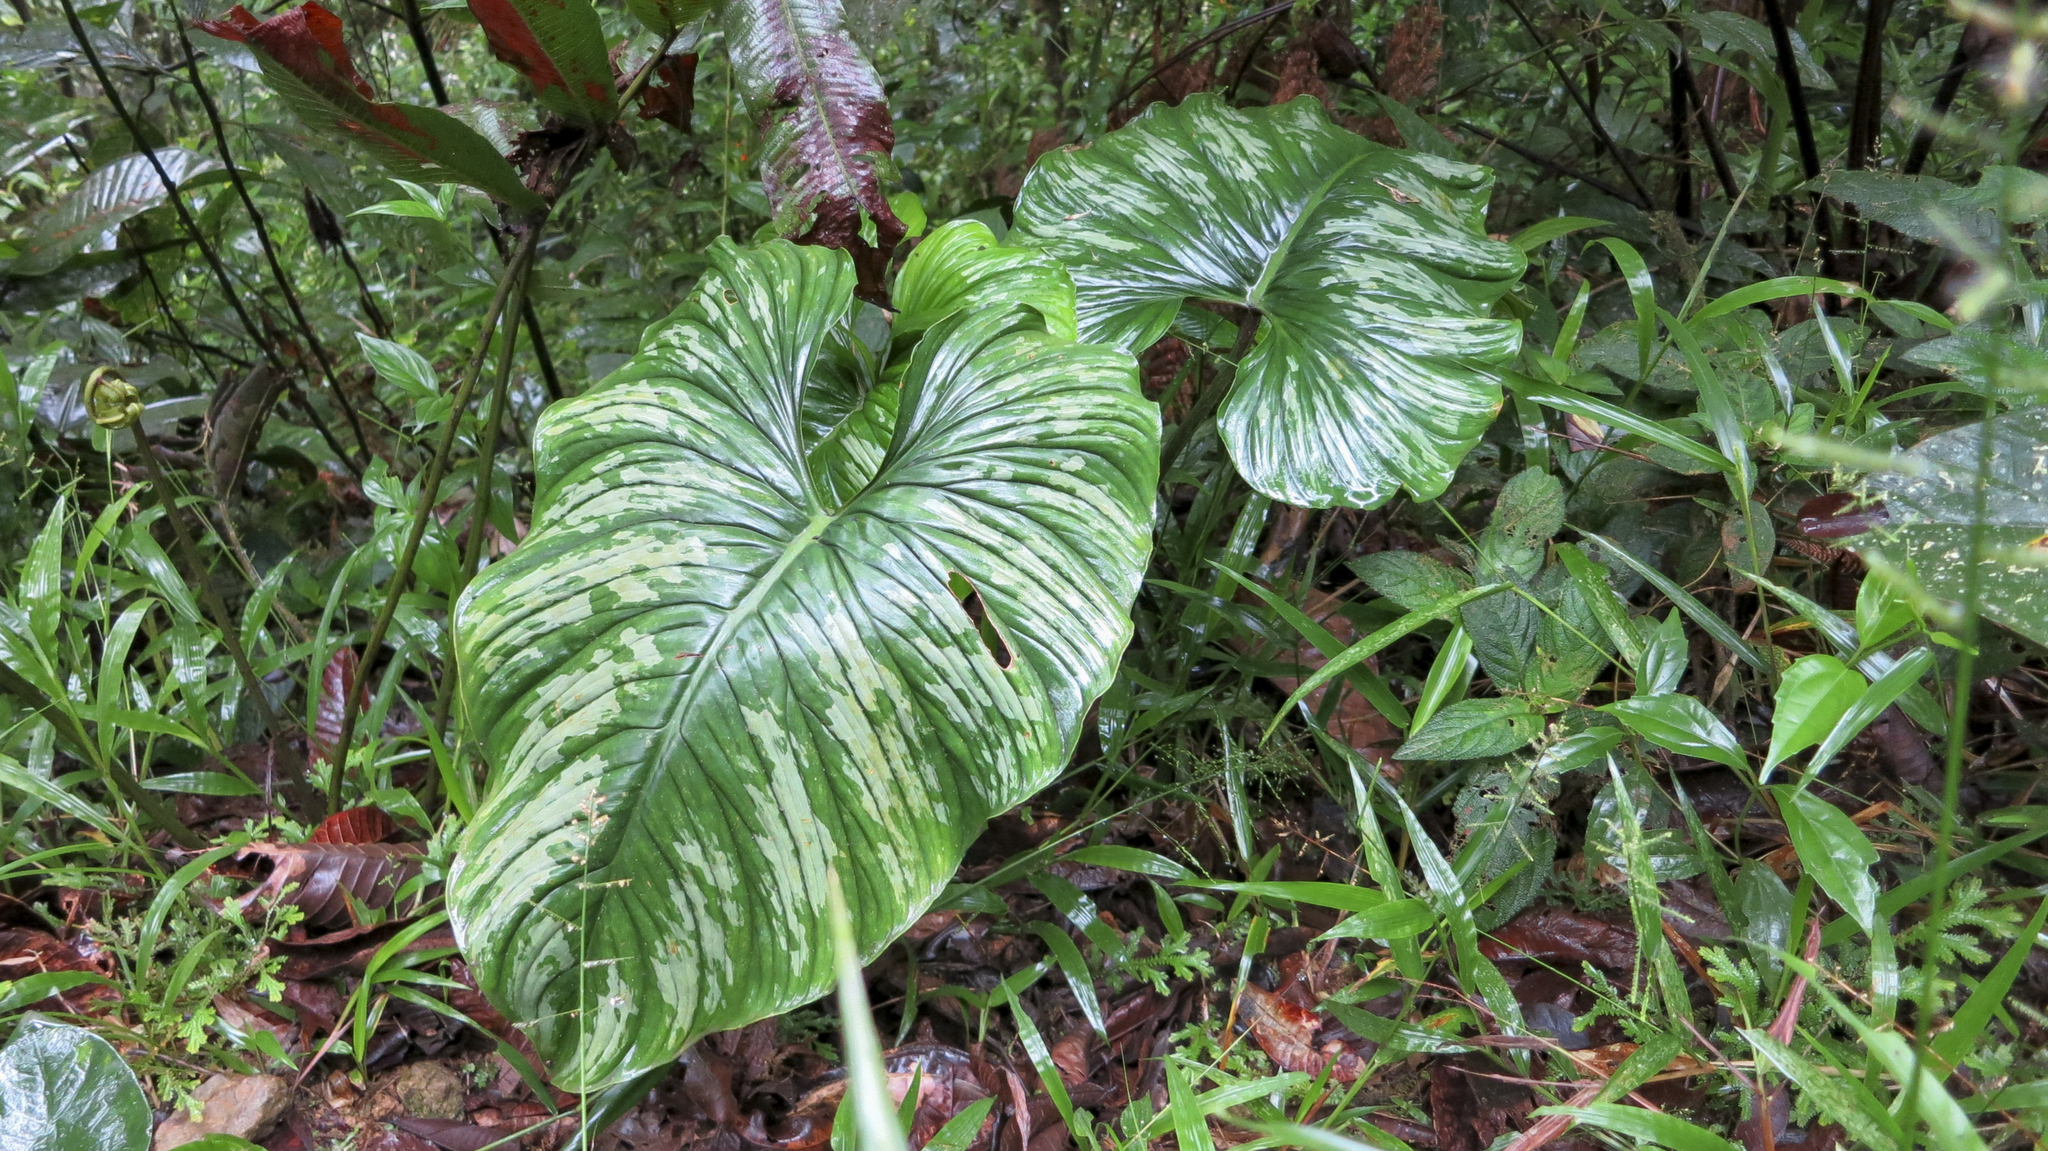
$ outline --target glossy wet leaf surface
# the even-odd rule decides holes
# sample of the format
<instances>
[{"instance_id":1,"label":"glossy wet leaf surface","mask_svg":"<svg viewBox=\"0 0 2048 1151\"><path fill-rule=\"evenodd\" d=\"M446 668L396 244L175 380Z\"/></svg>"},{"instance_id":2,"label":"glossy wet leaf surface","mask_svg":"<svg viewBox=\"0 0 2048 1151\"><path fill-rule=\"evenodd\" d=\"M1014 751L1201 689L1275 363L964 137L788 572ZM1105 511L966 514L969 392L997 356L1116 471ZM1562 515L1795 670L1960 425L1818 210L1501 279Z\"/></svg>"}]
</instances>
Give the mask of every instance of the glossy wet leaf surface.
<instances>
[{"instance_id":1,"label":"glossy wet leaf surface","mask_svg":"<svg viewBox=\"0 0 2048 1151\"><path fill-rule=\"evenodd\" d=\"M1037 312L1012 305L957 313L928 330L909 365L888 455L850 498L810 470L806 410L855 288L851 260L836 251L776 243L752 253L721 244L700 290L601 391L549 409L538 432L539 489L534 534L472 587L457 616L468 718L493 768L493 788L463 844L449 905L483 989L528 1031L562 1085L598 1086L665 1063L692 1038L803 1004L829 986L833 966L822 948L825 871L838 869L865 956L913 921L949 878L982 821L1043 786L1066 761L1087 703L1108 685L1145 555L1157 461L1157 414L1137 393L1128 356L1051 335Z\"/></svg>"},{"instance_id":2,"label":"glossy wet leaf surface","mask_svg":"<svg viewBox=\"0 0 2048 1151\"><path fill-rule=\"evenodd\" d=\"M1033 170L1017 200L1017 243L1043 247L1068 263L1078 289L1082 335L1139 351L1163 335L1186 299L1256 308L1265 318L1218 417L1221 434L1238 468L1259 491L1301 507L1376 506L1404 488L1421 499L1436 496L1501 404L1496 366L1517 352L1520 324L1492 317L1491 304L1524 270L1520 252L1485 235L1483 216L1492 178L1487 169L1379 146L1332 124L1313 99L1268 109L1239 110L1200 95L1175 108L1160 105L1086 148L1047 154Z\"/></svg>"}]
</instances>

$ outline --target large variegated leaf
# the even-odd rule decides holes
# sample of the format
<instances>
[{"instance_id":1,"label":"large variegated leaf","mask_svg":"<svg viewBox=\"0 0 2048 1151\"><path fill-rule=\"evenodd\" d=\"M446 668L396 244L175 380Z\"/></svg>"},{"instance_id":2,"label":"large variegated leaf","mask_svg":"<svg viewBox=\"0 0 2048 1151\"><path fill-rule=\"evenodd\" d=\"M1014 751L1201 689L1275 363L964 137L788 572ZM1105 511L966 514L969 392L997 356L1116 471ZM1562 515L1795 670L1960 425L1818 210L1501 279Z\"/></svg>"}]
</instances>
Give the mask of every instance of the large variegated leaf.
<instances>
[{"instance_id":1,"label":"large variegated leaf","mask_svg":"<svg viewBox=\"0 0 2048 1151\"><path fill-rule=\"evenodd\" d=\"M1519 323L1489 318L1489 305L1518 280L1525 263L1516 248L1488 239L1482 221L1492 176L1486 169L1378 145L1334 125L1312 97L1269 109L1236 110L1204 94L1175 107L1159 105L1089 147L1050 153L1039 161L1022 188L1016 214L1018 242L1044 247L1065 261L1077 285L1081 336L1139 350L1164 334L1185 299L1250 306L1263 315L1256 345L1245 358L1219 416L1222 437L1245 479L1267 495L1301 506L1376 506L1404 486L1421 499L1437 496L1501 404L1497 366L1519 348Z\"/></svg>"},{"instance_id":2,"label":"large variegated leaf","mask_svg":"<svg viewBox=\"0 0 2048 1151\"><path fill-rule=\"evenodd\" d=\"M873 65L847 31L842 0L726 0L721 17L735 76L764 136L759 155L763 180L780 233L803 242L845 249L854 253L864 295L878 296L889 255L906 230L889 207L881 173L894 147L893 123L885 94Z\"/></svg>"},{"instance_id":3,"label":"large variegated leaf","mask_svg":"<svg viewBox=\"0 0 2048 1151\"><path fill-rule=\"evenodd\" d=\"M953 312L930 328L907 364L886 453L844 499L811 465L848 401L836 367L856 277L844 252L777 241L750 253L721 240L694 295L602 389L548 409L537 432L535 531L477 580L458 608L456 630L467 725L482 742L493 780L450 877L450 910L481 987L529 1033L564 1087L591 1088L661 1065L699 1035L786 1010L821 994L833 978L825 937L825 874L837 868L868 955L913 922L947 881L982 822L1047 783L1067 760L1084 709L1106 687L1131 629L1126 614L1146 557L1158 445L1157 410L1139 396L1129 355L1052 335L1036 310L1011 304Z\"/></svg>"},{"instance_id":4,"label":"large variegated leaf","mask_svg":"<svg viewBox=\"0 0 2048 1151\"><path fill-rule=\"evenodd\" d=\"M1969 597L1974 575L1976 608L1984 617L2042 644L2048 644L2048 407L2029 407L1931 436L1900 457L1900 470L1869 476L1868 495L1882 502L1863 513L1878 526L1846 542L1874 565L1899 573L1907 584L1935 600L1935 606L1952 607Z\"/></svg>"}]
</instances>

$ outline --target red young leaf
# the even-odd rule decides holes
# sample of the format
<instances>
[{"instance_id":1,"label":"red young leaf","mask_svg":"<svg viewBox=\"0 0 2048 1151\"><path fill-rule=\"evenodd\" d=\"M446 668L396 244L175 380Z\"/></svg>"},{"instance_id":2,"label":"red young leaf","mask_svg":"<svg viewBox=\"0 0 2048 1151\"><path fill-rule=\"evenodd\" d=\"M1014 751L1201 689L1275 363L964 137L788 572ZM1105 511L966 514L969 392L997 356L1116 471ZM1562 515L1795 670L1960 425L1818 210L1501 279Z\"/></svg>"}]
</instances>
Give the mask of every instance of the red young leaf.
<instances>
[{"instance_id":1,"label":"red young leaf","mask_svg":"<svg viewBox=\"0 0 2048 1151\"><path fill-rule=\"evenodd\" d=\"M309 741L315 763L328 761L341 735L344 705L349 694L355 687L358 657L353 647L343 647L335 653L322 672L320 694L317 702ZM357 691L359 707L362 693Z\"/></svg>"},{"instance_id":2,"label":"red young leaf","mask_svg":"<svg viewBox=\"0 0 2048 1151\"><path fill-rule=\"evenodd\" d=\"M582 125L599 125L610 121L616 109L614 84L600 19L588 0L469 0L469 9L484 31L494 56L515 69L533 85L536 99L546 108Z\"/></svg>"},{"instance_id":3,"label":"red young leaf","mask_svg":"<svg viewBox=\"0 0 2048 1151\"><path fill-rule=\"evenodd\" d=\"M1808 538L1830 540L1860 535L1889 522L1890 518L1886 505L1881 501L1864 505L1853 495L1846 493L1832 493L1806 501L1801 507L1797 524L1799 531Z\"/></svg>"},{"instance_id":4,"label":"red young leaf","mask_svg":"<svg viewBox=\"0 0 2048 1151\"><path fill-rule=\"evenodd\" d=\"M356 142L395 174L427 183L460 182L482 190L523 213L543 206L540 198L523 185L509 163L476 131L436 109L374 101L372 90L353 66L342 36L341 21L320 4L311 2L263 21L238 4L224 19L197 22L196 27L213 36L248 45L262 67L266 80L298 118L314 129Z\"/></svg>"},{"instance_id":5,"label":"red young leaf","mask_svg":"<svg viewBox=\"0 0 2048 1151\"><path fill-rule=\"evenodd\" d=\"M397 832L397 824L391 816L379 808L366 806L346 809L326 818L309 834L308 843L363 845L379 843Z\"/></svg>"},{"instance_id":6,"label":"red young leaf","mask_svg":"<svg viewBox=\"0 0 2048 1151\"><path fill-rule=\"evenodd\" d=\"M906 230L888 207L883 178L893 146L893 125L886 98L874 68L846 30L840 0L732 0L724 6L723 25L747 105L758 118L764 137L761 154L763 181L780 230L797 241L844 249L854 255L863 297L878 298L889 255Z\"/></svg>"},{"instance_id":7,"label":"red young leaf","mask_svg":"<svg viewBox=\"0 0 2048 1151\"><path fill-rule=\"evenodd\" d=\"M316 3L309 3L264 21L238 4L221 20L196 21L197 28L222 39L241 42L261 50L319 93L344 100L352 95L368 101L374 98L373 90L355 69L343 38L341 19Z\"/></svg>"}]
</instances>

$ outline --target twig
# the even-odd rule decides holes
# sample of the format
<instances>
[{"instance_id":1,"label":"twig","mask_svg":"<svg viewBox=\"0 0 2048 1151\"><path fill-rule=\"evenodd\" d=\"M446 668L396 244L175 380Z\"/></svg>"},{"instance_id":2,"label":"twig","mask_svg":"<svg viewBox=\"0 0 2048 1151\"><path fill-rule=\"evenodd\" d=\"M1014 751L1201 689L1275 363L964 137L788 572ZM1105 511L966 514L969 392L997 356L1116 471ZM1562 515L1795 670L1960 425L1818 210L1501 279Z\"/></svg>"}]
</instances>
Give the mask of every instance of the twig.
<instances>
[{"instance_id":1,"label":"twig","mask_svg":"<svg viewBox=\"0 0 2048 1151\"><path fill-rule=\"evenodd\" d=\"M1601 121L1596 111L1556 57L1550 45L1538 31L1517 0L1505 0L1531 38L1542 49L1546 60L1564 88L1583 113L1594 136L1616 161L1629 185L1636 191L1633 200L1638 207L1648 210L1653 207L1652 198L1636 174L1632 165Z\"/></svg>"},{"instance_id":2,"label":"twig","mask_svg":"<svg viewBox=\"0 0 2048 1151\"><path fill-rule=\"evenodd\" d=\"M1226 23L1196 39L1143 77L1140 81L1124 88L1108 106L1113 109L1121 106L1124 101L1169 69L1203 48L1240 30L1289 10L1294 6L1296 0L1284 1Z\"/></svg>"},{"instance_id":3,"label":"twig","mask_svg":"<svg viewBox=\"0 0 2048 1151\"><path fill-rule=\"evenodd\" d=\"M389 582L387 595L366 641L357 674L358 682L368 682L400 601L408 587L413 566L446 473L463 414L469 408L483 364L500 321L515 293L521 293L542 233L544 218L530 220L483 319L478 346L458 385L433 455L421 481L420 503ZM359 713L358 693L351 692L344 701L342 721L334 747L328 790L329 811L339 810L346 763Z\"/></svg>"},{"instance_id":4,"label":"twig","mask_svg":"<svg viewBox=\"0 0 2048 1151\"><path fill-rule=\"evenodd\" d=\"M1924 166L1936 137L1934 124L1944 118L1952 105L1973 60L1966 34L1959 39L1948 70L1944 73L1927 121L1918 127L1908 158L1902 168L1903 175L1917 175Z\"/></svg>"},{"instance_id":5,"label":"twig","mask_svg":"<svg viewBox=\"0 0 2048 1151\"><path fill-rule=\"evenodd\" d=\"M1506 148L1521 157L1566 178L1583 182L1617 199L1626 201L1631 198L1628 193L1605 181L1569 168L1554 160L1541 156L1491 132L1462 120L1453 122L1460 128L1481 136L1493 143Z\"/></svg>"},{"instance_id":6,"label":"twig","mask_svg":"<svg viewBox=\"0 0 2048 1151\"><path fill-rule=\"evenodd\" d=\"M332 393L362 452L365 464L374 457L354 407L347 397L327 352L304 312L293 284L279 260L264 217L256 205L231 154L222 119L210 93L202 82L196 56L193 52L182 21L173 21L188 58L190 81L212 128L215 144L232 185L250 217L274 280L284 297L289 311L331 387ZM359 480L362 474L358 466L344 455L343 462Z\"/></svg>"}]
</instances>

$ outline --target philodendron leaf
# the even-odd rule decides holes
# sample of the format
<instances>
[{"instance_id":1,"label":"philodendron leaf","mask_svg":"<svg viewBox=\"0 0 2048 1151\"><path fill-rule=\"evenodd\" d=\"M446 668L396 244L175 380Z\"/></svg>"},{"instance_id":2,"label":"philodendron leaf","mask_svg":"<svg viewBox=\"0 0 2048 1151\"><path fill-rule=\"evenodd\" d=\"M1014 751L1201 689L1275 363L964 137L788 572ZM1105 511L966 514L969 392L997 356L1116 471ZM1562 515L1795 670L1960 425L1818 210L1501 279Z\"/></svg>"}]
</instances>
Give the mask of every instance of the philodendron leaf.
<instances>
[{"instance_id":1,"label":"philodendron leaf","mask_svg":"<svg viewBox=\"0 0 2048 1151\"><path fill-rule=\"evenodd\" d=\"M512 166L478 132L441 111L404 104L376 102L369 84L357 73L344 42L341 20L318 3L309 2L264 21L237 4L224 19L196 22L199 31L248 46L261 66L266 80L298 118L315 130L356 143L393 174L423 183L459 182L488 193L520 212L540 208L544 202L522 184Z\"/></svg>"},{"instance_id":2,"label":"philodendron leaf","mask_svg":"<svg viewBox=\"0 0 2048 1151\"><path fill-rule=\"evenodd\" d=\"M806 463L812 376L847 325L855 274L845 253L779 242L748 252L721 240L694 295L601 390L550 407L537 428L534 530L514 553L481 574L457 608L456 631L467 721L493 771L492 789L465 838L449 886L450 913L482 987L532 1038L565 1089L590 1089L665 1063L696 1037L790 1009L831 987L824 890L828 867L841 875L863 956L873 956L941 892L983 821L1048 783L1066 762L1088 703L1107 687L1131 629L1127 615L1149 548L1159 431L1156 409L1140 397L1130 356L1051 335L1036 311L1015 305L954 313L928 330L906 369L892 437L874 472L844 501Z\"/></svg>"},{"instance_id":3,"label":"philodendron leaf","mask_svg":"<svg viewBox=\"0 0 2048 1151\"><path fill-rule=\"evenodd\" d=\"M1015 242L1046 248L1066 263L1077 285L1082 337L1140 350L1164 334L1184 300L1194 298L1250 307L1263 315L1258 342L1244 358L1219 416L1221 435L1240 471L1260 492L1302 507L1377 506L1404 486L1419 498L1436 497L1502 403L1496 366L1517 354L1519 323L1489 318L1489 305L1518 281L1526 262L1513 246L1487 239L1483 218L1492 175L1483 168L1383 147L1334 125L1316 100L1304 98L1276 108L1237 110L1205 93L1172 108L1161 104L1087 148L1050 152L1034 167L1017 200Z\"/></svg>"},{"instance_id":4,"label":"philodendron leaf","mask_svg":"<svg viewBox=\"0 0 2048 1151\"><path fill-rule=\"evenodd\" d=\"M917 245L905 262L891 302L898 312L892 327L897 336L922 331L955 309L985 305L999 300L1027 303L1041 311L1049 331L1072 338L1077 335L1072 281L1065 270L1041 252L999 246L990 228L980 221L961 219L946 223Z\"/></svg>"},{"instance_id":5,"label":"philodendron leaf","mask_svg":"<svg viewBox=\"0 0 2048 1151\"><path fill-rule=\"evenodd\" d=\"M9 276L30 276L50 272L74 255L112 236L113 230L126 221L167 201L167 191L148 155L137 153L114 160L92 172L81 184L35 220L33 230L16 243L22 253L4 269ZM156 149L154 155L174 184L181 185L197 176L220 167L213 159L181 147L172 146Z\"/></svg>"},{"instance_id":6,"label":"philodendron leaf","mask_svg":"<svg viewBox=\"0 0 2048 1151\"><path fill-rule=\"evenodd\" d=\"M888 206L883 177L894 143L892 117L877 72L847 30L841 0L727 0L721 17L736 78L763 135L760 156L763 183L780 233L802 242L844 249L854 253L863 295L878 296L890 254L906 230Z\"/></svg>"},{"instance_id":7,"label":"philodendron leaf","mask_svg":"<svg viewBox=\"0 0 2048 1151\"><path fill-rule=\"evenodd\" d=\"M485 32L491 51L500 61L514 68L532 84L536 100L545 108L581 125L598 126L608 123L616 113L614 82L604 32L595 8L586 0L468 0L469 9Z\"/></svg>"},{"instance_id":8,"label":"philodendron leaf","mask_svg":"<svg viewBox=\"0 0 2048 1151\"><path fill-rule=\"evenodd\" d=\"M91 1149L95 1151L146 1151L150 1143L151 1111L135 1076L108 1041L85 1029L32 1015L24 1017L0 1054L0 1148Z\"/></svg>"},{"instance_id":9,"label":"philodendron leaf","mask_svg":"<svg viewBox=\"0 0 2048 1151\"><path fill-rule=\"evenodd\" d=\"M1991 620L2040 643L2048 643L2048 495L2048 407L2029 407L1929 437L1905 454L1906 473L1878 473L1868 478L1869 495L1883 503L1883 523L1846 543L1874 565L1903 574L1902 585L1916 585L1941 602L1962 601L1971 569L1975 567L1977 610ZM1978 465L1987 430L1990 437L1988 466L1980 478ZM1979 522L1978 485L1985 487Z\"/></svg>"}]
</instances>

